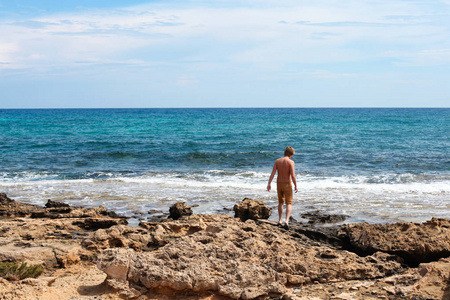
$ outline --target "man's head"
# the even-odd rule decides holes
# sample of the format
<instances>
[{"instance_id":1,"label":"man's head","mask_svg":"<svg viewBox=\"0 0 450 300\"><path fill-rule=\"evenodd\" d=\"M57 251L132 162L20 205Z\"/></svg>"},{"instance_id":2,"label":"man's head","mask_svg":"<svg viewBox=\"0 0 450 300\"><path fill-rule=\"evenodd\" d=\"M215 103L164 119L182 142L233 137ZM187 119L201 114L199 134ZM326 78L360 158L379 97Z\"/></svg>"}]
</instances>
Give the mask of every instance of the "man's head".
<instances>
[{"instance_id":1,"label":"man's head","mask_svg":"<svg viewBox=\"0 0 450 300\"><path fill-rule=\"evenodd\" d=\"M289 156L289 157L294 155L295 153L295 151L293 147L289 146L285 148L284 156Z\"/></svg>"}]
</instances>

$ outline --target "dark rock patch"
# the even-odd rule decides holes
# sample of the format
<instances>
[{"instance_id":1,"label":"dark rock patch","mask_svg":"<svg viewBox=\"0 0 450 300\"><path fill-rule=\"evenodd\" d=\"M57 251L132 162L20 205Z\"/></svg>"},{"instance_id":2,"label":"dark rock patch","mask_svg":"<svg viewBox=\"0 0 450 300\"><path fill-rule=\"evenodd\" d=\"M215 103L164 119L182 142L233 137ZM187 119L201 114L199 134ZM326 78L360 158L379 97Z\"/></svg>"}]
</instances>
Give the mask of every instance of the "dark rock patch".
<instances>
[{"instance_id":1,"label":"dark rock patch","mask_svg":"<svg viewBox=\"0 0 450 300\"><path fill-rule=\"evenodd\" d=\"M177 220L184 216L188 216L193 214L192 209L189 205L188 207L185 202L178 202L176 203L170 207L169 212L169 218L174 219L172 220Z\"/></svg>"}]
</instances>

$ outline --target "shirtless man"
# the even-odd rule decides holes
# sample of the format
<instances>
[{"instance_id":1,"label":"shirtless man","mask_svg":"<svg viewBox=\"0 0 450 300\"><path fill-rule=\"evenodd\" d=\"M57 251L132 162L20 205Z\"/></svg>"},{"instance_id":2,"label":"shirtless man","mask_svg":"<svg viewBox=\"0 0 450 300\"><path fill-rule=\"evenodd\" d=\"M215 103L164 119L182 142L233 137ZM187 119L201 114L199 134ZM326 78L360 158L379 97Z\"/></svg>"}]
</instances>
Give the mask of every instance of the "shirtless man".
<instances>
[{"instance_id":1,"label":"shirtless man","mask_svg":"<svg viewBox=\"0 0 450 300\"><path fill-rule=\"evenodd\" d=\"M295 174L295 166L294 161L290 160L295 153L295 150L291 146L285 148L284 157L277 159L274 165L273 170L270 176L267 187L267 191L271 191L271 183L274 177L276 172L278 171L277 180L277 191L279 204L278 205L278 210L279 218L278 225L282 226L286 229L289 229L289 221L292 209L293 199L293 192L291 183L291 179L294 184L295 192L298 192L296 179ZM284 225L282 225L283 204L286 203L286 220Z\"/></svg>"}]
</instances>

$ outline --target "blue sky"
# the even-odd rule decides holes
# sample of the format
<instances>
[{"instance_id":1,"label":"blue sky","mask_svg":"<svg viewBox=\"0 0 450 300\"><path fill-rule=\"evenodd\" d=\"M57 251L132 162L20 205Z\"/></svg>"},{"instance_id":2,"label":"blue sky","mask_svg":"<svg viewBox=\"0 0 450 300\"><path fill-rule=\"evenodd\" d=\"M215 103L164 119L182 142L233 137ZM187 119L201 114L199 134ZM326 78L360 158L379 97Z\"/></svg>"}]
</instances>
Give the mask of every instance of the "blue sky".
<instances>
[{"instance_id":1,"label":"blue sky","mask_svg":"<svg viewBox=\"0 0 450 300\"><path fill-rule=\"evenodd\" d=\"M177 107L450 107L450 0L370 0L326 0L308 1L296 0L224 1L220 0L118 1L112 0L0 1L0 108Z\"/></svg>"}]
</instances>

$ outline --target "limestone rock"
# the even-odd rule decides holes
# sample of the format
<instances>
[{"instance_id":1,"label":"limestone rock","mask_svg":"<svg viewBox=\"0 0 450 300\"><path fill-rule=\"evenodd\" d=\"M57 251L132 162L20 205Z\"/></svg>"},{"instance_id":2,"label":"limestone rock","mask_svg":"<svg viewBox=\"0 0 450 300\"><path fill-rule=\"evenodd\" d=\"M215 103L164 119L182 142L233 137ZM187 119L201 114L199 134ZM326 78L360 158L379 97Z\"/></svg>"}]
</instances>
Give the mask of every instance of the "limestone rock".
<instances>
[{"instance_id":1,"label":"limestone rock","mask_svg":"<svg viewBox=\"0 0 450 300\"><path fill-rule=\"evenodd\" d=\"M214 226L208 228L203 220L214 218L213 215L201 217L193 215L174 222L169 219L162 222L141 222L139 227L132 227L121 225L113 226L109 228L101 229L91 233L82 241L82 245L86 248L93 251L100 251L107 248L116 248L129 247L137 251L150 251L163 246L170 241L185 235L189 235L201 230L214 231Z\"/></svg>"},{"instance_id":2,"label":"limestone rock","mask_svg":"<svg viewBox=\"0 0 450 300\"><path fill-rule=\"evenodd\" d=\"M417 270L422 278L414 286L413 294L420 295L429 299L450 299L450 257L448 258L438 260L440 261L424 264L420 264Z\"/></svg>"},{"instance_id":3,"label":"limestone rock","mask_svg":"<svg viewBox=\"0 0 450 300\"><path fill-rule=\"evenodd\" d=\"M12 282L0 278L0 299L62 299L107 298L112 300L129 299L180 299L188 295L189 299L201 300L225 297L237 299L450 299L450 257L408 268L399 256L406 258L408 253L415 257L432 259L446 254L450 220L434 219L423 224L403 223L384 225L359 224L321 227L313 224L293 223L289 231L277 227L268 220L242 220L222 215L196 215L184 216L178 220L168 219L156 222L141 222L138 227L126 226L103 207L88 210L50 201L43 207L19 203L0 193L0 261L23 261L33 264L40 263L44 265L46 274L38 278ZM103 272L92 265L98 256L97 265ZM33 215L42 214L42 218L28 218Z\"/></svg>"},{"instance_id":4,"label":"limestone rock","mask_svg":"<svg viewBox=\"0 0 450 300\"><path fill-rule=\"evenodd\" d=\"M340 233L341 239L347 239L348 243L358 251L363 254L370 254L379 251L397 255L403 258L405 262L413 266L423 262L429 262L450 256L450 220L434 218L422 224L413 223L375 224L360 223L343 226Z\"/></svg>"},{"instance_id":5,"label":"limestone rock","mask_svg":"<svg viewBox=\"0 0 450 300\"><path fill-rule=\"evenodd\" d=\"M185 202L178 202L176 203L170 207L169 212L170 212L169 217L170 218L174 220L177 220L182 217L192 215L192 209L189 205L188 207Z\"/></svg>"},{"instance_id":6,"label":"limestone rock","mask_svg":"<svg viewBox=\"0 0 450 300\"><path fill-rule=\"evenodd\" d=\"M240 218L243 222L249 219L254 220L263 219L267 219L271 216L271 211L263 201L259 201L250 199L246 197L243 201L235 205L233 209L235 212L235 218Z\"/></svg>"},{"instance_id":7,"label":"limestone rock","mask_svg":"<svg viewBox=\"0 0 450 300\"><path fill-rule=\"evenodd\" d=\"M150 290L163 287L177 291L204 292L208 291L236 299L252 299L271 294L284 294L288 284L309 284L313 282L329 282L335 280L373 279L397 273L403 270L401 263L397 261L397 257L386 253L379 253L363 258L346 251L340 251L326 247L312 246L302 240L296 239L273 226L263 223L259 225L250 220L244 223L237 219L226 216L205 216L197 215L181 221L170 221L158 225L152 229L168 232L177 228L183 234L175 239L169 239L166 244L152 251L142 252L127 248L109 248L99 254L98 267L106 273L109 279L126 280L132 285L140 285ZM194 227L186 226L191 222Z\"/></svg>"},{"instance_id":8,"label":"limestone rock","mask_svg":"<svg viewBox=\"0 0 450 300\"><path fill-rule=\"evenodd\" d=\"M42 207L36 206L38 205L24 204L20 203L12 199L8 198L6 194L4 193L0 193L0 216L11 217L19 217L28 216L33 212L42 210Z\"/></svg>"},{"instance_id":9,"label":"limestone rock","mask_svg":"<svg viewBox=\"0 0 450 300\"><path fill-rule=\"evenodd\" d=\"M115 219L121 219L118 223L127 224L126 218L119 216L115 212L109 211L103 206L90 208L86 208L73 206L69 206L68 204L48 200L47 205L43 207L36 205L21 203L8 198L5 193L0 193L0 217L3 216L12 218L15 217L48 218L54 219L71 218L90 218L97 217ZM107 223L103 223L104 226Z\"/></svg>"}]
</instances>

